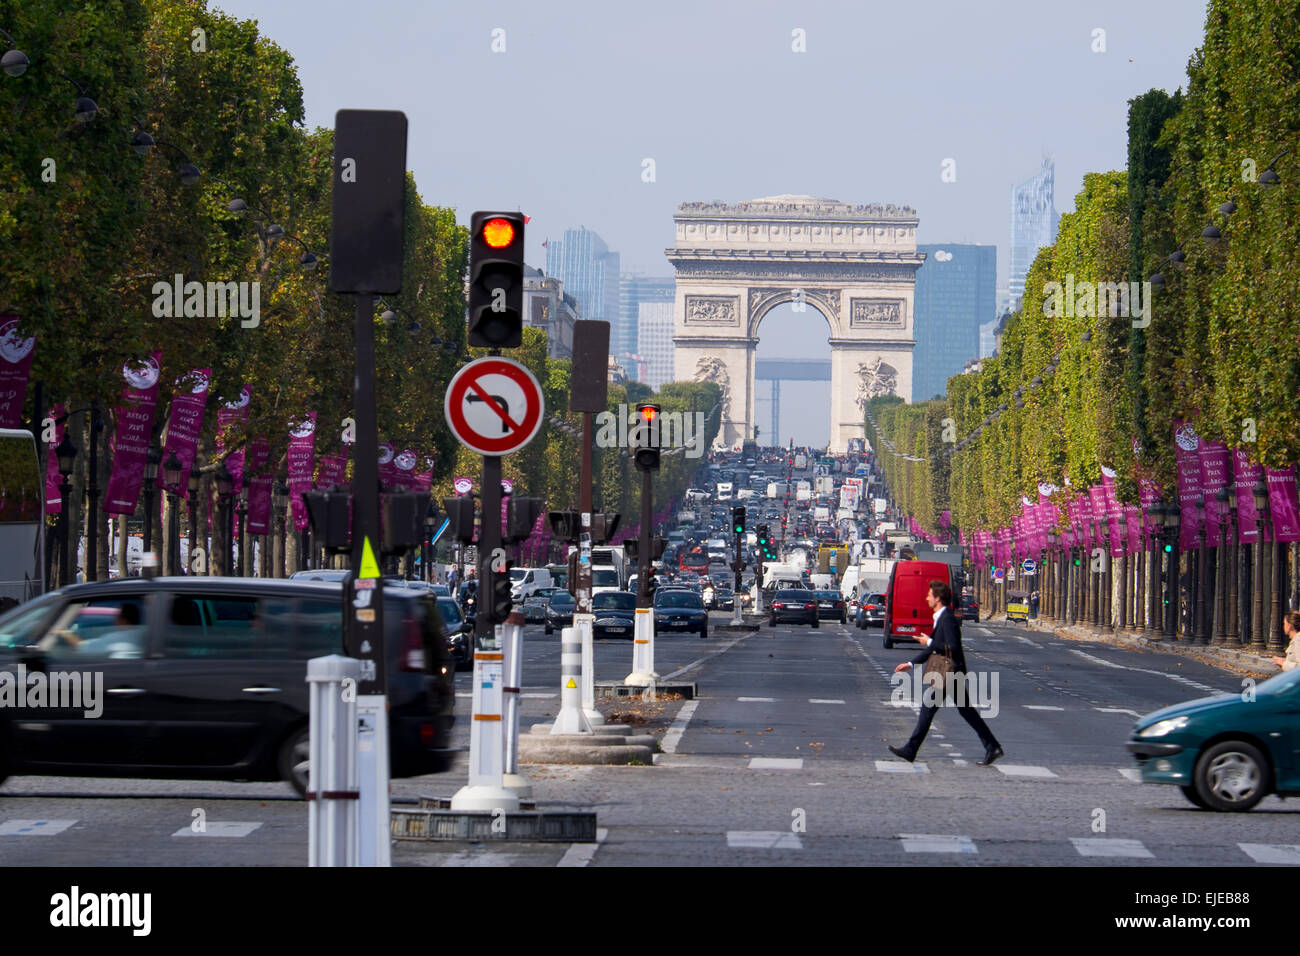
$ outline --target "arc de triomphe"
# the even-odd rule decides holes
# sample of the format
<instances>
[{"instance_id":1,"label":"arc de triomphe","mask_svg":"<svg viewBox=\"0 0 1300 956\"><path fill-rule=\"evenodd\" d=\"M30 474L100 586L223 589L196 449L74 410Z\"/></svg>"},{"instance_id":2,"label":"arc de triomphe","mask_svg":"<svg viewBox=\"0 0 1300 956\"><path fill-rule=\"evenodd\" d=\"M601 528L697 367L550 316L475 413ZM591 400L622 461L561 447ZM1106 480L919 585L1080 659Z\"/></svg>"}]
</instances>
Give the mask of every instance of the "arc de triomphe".
<instances>
[{"instance_id":1,"label":"arc de triomphe","mask_svg":"<svg viewBox=\"0 0 1300 956\"><path fill-rule=\"evenodd\" d=\"M676 272L674 335L676 380L712 380L724 389L721 447L737 447L753 434L755 391L755 354L762 318L775 306L791 301L807 315L809 335L819 334L827 323L831 350L830 448L836 452L845 452L849 438L864 437L863 416L866 399L891 392L910 399L912 386L914 276L926 256L916 251L917 212L909 207L857 205L806 196L779 195L735 204L682 203L675 212L676 246L665 251ZM763 444L780 444L780 436L763 436Z\"/></svg>"}]
</instances>

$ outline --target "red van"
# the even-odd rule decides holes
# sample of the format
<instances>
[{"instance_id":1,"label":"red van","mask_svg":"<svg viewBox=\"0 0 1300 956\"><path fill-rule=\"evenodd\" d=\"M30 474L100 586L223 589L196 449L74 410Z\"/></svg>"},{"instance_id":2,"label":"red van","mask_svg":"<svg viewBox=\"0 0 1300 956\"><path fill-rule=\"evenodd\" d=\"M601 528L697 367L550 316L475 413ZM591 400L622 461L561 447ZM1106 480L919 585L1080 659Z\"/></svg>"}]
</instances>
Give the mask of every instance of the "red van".
<instances>
[{"instance_id":1,"label":"red van","mask_svg":"<svg viewBox=\"0 0 1300 956\"><path fill-rule=\"evenodd\" d=\"M944 562L901 560L893 565L886 595L887 599L883 630L884 648L892 648L896 640L912 645L918 635L931 636L933 629L933 612L925 601L930 581L938 580L951 585L950 566Z\"/></svg>"}]
</instances>

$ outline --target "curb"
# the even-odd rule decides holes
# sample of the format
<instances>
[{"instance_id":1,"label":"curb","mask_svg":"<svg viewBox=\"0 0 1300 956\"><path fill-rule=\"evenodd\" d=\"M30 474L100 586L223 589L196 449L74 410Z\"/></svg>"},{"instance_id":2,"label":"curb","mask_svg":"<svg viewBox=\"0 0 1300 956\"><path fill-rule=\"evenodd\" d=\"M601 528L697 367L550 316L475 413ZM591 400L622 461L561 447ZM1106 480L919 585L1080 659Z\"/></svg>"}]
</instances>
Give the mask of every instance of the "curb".
<instances>
[{"instance_id":1,"label":"curb","mask_svg":"<svg viewBox=\"0 0 1300 956\"><path fill-rule=\"evenodd\" d=\"M1078 626L1048 624L1038 620L1029 622L1030 628L1040 632L1048 632L1067 639L1092 643L1102 643L1185 657L1222 669L1232 668L1248 672L1253 676L1268 677L1281 672L1268 658L1239 649L1202 645L1189 645L1183 642L1172 643L1124 633L1118 634L1092 631Z\"/></svg>"}]
</instances>

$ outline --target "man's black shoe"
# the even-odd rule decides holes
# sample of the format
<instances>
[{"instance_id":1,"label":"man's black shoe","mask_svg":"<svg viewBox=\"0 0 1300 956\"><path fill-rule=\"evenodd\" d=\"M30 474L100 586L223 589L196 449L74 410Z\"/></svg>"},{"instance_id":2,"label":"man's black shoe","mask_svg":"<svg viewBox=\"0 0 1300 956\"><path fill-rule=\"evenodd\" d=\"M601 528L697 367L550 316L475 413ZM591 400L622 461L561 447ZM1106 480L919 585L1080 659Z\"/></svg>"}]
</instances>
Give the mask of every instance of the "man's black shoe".
<instances>
[{"instance_id":1,"label":"man's black shoe","mask_svg":"<svg viewBox=\"0 0 1300 956\"><path fill-rule=\"evenodd\" d=\"M915 754L911 754L904 750L891 745L887 747L892 753L910 763L914 762L915 758Z\"/></svg>"},{"instance_id":2,"label":"man's black shoe","mask_svg":"<svg viewBox=\"0 0 1300 956\"><path fill-rule=\"evenodd\" d=\"M990 766L997 760L1005 755L1003 749L998 745L993 748L986 750L984 760L978 763L982 766Z\"/></svg>"}]
</instances>

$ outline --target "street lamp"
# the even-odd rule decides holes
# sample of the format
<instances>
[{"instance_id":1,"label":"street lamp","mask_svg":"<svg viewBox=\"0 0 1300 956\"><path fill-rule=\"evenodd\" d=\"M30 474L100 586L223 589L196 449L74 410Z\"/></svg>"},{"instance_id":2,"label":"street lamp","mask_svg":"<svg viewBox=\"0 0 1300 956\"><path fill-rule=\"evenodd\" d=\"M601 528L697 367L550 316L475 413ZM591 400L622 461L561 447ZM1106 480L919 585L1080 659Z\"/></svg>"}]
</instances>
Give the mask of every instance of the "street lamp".
<instances>
[{"instance_id":1,"label":"street lamp","mask_svg":"<svg viewBox=\"0 0 1300 956\"><path fill-rule=\"evenodd\" d=\"M1212 633L1210 640L1211 644L1222 647L1226 642L1227 566L1227 518L1229 495L1226 482L1216 493L1215 498L1219 530L1219 539L1216 552Z\"/></svg>"},{"instance_id":2,"label":"street lamp","mask_svg":"<svg viewBox=\"0 0 1300 956\"><path fill-rule=\"evenodd\" d=\"M1189 643L1202 645L1207 643L1205 594L1208 589L1207 536L1207 528L1209 509L1208 502L1194 504L1193 513L1198 525L1197 530L1199 547L1196 553L1196 573L1193 585L1195 589L1195 600L1192 605L1191 639Z\"/></svg>"},{"instance_id":3,"label":"street lamp","mask_svg":"<svg viewBox=\"0 0 1300 956\"><path fill-rule=\"evenodd\" d=\"M1179 562L1179 532L1181 521L1181 510L1176 500L1171 502L1164 508L1164 526L1167 536L1168 568L1166 578L1166 592L1164 626L1164 635L1167 640L1177 641L1176 628L1180 615Z\"/></svg>"},{"instance_id":4,"label":"street lamp","mask_svg":"<svg viewBox=\"0 0 1300 956\"><path fill-rule=\"evenodd\" d=\"M1132 595L1128 548L1127 521L1123 510L1121 509L1117 522L1118 545L1120 565L1120 600L1117 614L1115 618L1115 628L1117 632L1127 629L1130 612L1130 604Z\"/></svg>"},{"instance_id":5,"label":"street lamp","mask_svg":"<svg viewBox=\"0 0 1300 956\"><path fill-rule=\"evenodd\" d=\"M161 450L154 443L147 453L144 476L145 506L143 528L143 545L141 569L141 576L147 578L155 577L155 569L158 559L153 547L154 490L162 457Z\"/></svg>"},{"instance_id":6,"label":"street lamp","mask_svg":"<svg viewBox=\"0 0 1300 956\"><path fill-rule=\"evenodd\" d=\"M249 576L248 562L251 556L251 550L248 546L247 540L246 525L251 477L247 469L243 473L237 511L239 519L239 541L236 553L238 562L237 567L237 575L242 576Z\"/></svg>"},{"instance_id":7,"label":"street lamp","mask_svg":"<svg viewBox=\"0 0 1300 956\"><path fill-rule=\"evenodd\" d=\"M222 508L222 520L224 536L224 551L221 566L222 574L231 575L232 571L231 563L233 548L233 512L231 504L233 477L224 459L217 470L216 477L219 498Z\"/></svg>"},{"instance_id":8,"label":"street lamp","mask_svg":"<svg viewBox=\"0 0 1300 956\"><path fill-rule=\"evenodd\" d=\"M1158 502L1153 502L1149 510L1152 527L1147 539L1148 549L1148 574L1146 583L1147 611L1145 625L1145 630L1150 639L1158 639L1162 630L1160 614L1161 608L1161 582L1160 573L1161 557L1160 553L1165 517L1163 504Z\"/></svg>"},{"instance_id":9,"label":"street lamp","mask_svg":"<svg viewBox=\"0 0 1300 956\"><path fill-rule=\"evenodd\" d=\"M1266 531L1269 514L1269 498L1265 479L1262 472L1251 490L1256 510L1258 532L1256 546L1254 601L1252 649L1261 652L1269 645L1269 624L1267 620L1267 595L1272 586L1272 576L1270 548L1266 546Z\"/></svg>"},{"instance_id":10,"label":"street lamp","mask_svg":"<svg viewBox=\"0 0 1300 956\"><path fill-rule=\"evenodd\" d=\"M59 538L61 547L60 574L59 585L63 587L71 583L70 566L70 524L68 514L70 510L69 496L71 491L70 477L75 467L75 460L78 450L66 434L55 450L61 479L59 484L61 499L61 508L59 522Z\"/></svg>"},{"instance_id":11,"label":"street lamp","mask_svg":"<svg viewBox=\"0 0 1300 956\"><path fill-rule=\"evenodd\" d=\"M1240 594L1243 590L1240 579L1243 569L1243 563L1240 559L1241 552L1237 524L1237 499L1235 490L1226 494L1227 537L1229 562L1225 579L1225 588L1226 600L1225 645L1232 647L1241 647L1242 639L1240 629Z\"/></svg>"},{"instance_id":12,"label":"street lamp","mask_svg":"<svg viewBox=\"0 0 1300 956\"><path fill-rule=\"evenodd\" d=\"M163 486L168 495L169 509L167 527L167 539L165 543L167 557L166 568L173 574L179 574L179 497L181 489L181 477L184 466L173 448L163 465Z\"/></svg>"},{"instance_id":13,"label":"street lamp","mask_svg":"<svg viewBox=\"0 0 1300 956\"><path fill-rule=\"evenodd\" d=\"M30 64L28 57L17 48L16 41L6 32L0 29L0 33L9 43L10 47L0 58L0 67L9 77L17 77L23 75Z\"/></svg>"},{"instance_id":14,"label":"street lamp","mask_svg":"<svg viewBox=\"0 0 1300 956\"><path fill-rule=\"evenodd\" d=\"M196 508L201 484L201 475L202 459L197 454L191 465L191 469L188 480L188 499L189 561L193 563L197 544ZM182 573L186 573L189 569L181 569Z\"/></svg>"},{"instance_id":15,"label":"street lamp","mask_svg":"<svg viewBox=\"0 0 1300 956\"><path fill-rule=\"evenodd\" d=\"M274 554L273 567L273 573L275 577L284 577L284 556L288 532L286 522L286 516L289 504L290 489L284 479L280 479L274 487L272 499L275 512L275 521L273 550Z\"/></svg>"}]
</instances>

